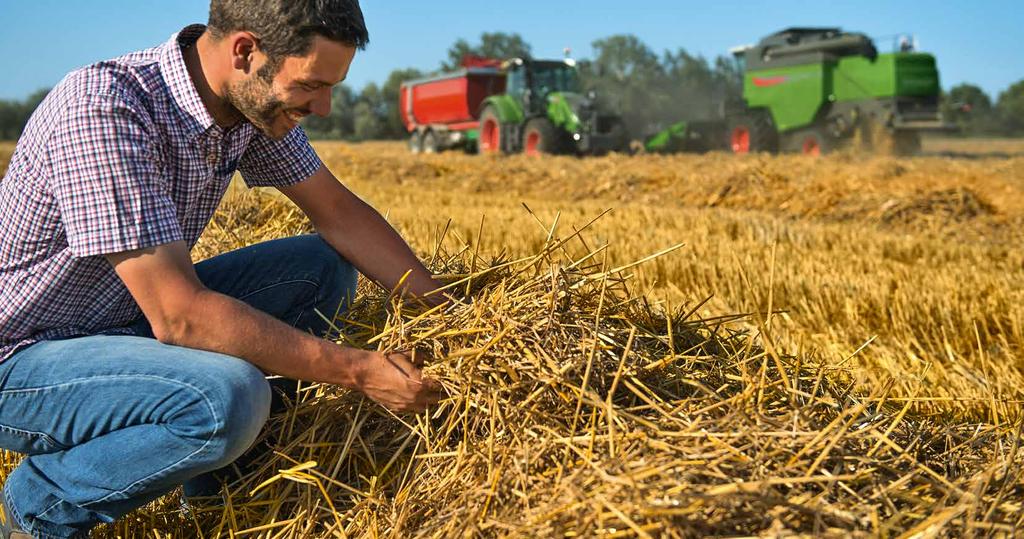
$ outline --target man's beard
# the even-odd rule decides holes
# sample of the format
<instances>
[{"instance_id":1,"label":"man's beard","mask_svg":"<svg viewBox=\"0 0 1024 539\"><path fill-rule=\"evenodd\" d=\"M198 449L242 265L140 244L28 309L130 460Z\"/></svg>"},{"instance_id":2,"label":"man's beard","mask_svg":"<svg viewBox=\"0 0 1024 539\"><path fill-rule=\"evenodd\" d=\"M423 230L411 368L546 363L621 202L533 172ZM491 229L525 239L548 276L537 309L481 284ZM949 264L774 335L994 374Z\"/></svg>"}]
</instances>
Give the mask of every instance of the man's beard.
<instances>
[{"instance_id":1,"label":"man's beard","mask_svg":"<svg viewBox=\"0 0 1024 539\"><path fill-rule=\"evenodd\" d=\"M236 85L228 85L226 99L235 108L251 123L258 129L269 137L277 139L283 138L284 134L278 135L273 132L273 124L285 109L285 104L274 96L272 86L266 79L261 71Z\"/></svg>"}]
</instances>

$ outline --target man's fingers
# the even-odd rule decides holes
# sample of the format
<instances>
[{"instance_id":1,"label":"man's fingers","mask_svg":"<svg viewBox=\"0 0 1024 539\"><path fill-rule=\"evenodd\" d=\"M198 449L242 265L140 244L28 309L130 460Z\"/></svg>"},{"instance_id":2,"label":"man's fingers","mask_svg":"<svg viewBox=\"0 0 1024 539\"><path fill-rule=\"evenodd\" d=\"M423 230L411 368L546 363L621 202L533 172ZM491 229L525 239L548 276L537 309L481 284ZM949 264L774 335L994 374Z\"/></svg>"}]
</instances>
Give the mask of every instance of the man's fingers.
<instances>
[{"instance_id":1,"label":"man's fingers","mask_svg":"<svg viewBox=\"0 0 1024 539\"><path fill-rule=\"evenodd\" d=\"M420 382L422 389L422 393L431 394L439 394L443 393L443 386L436 379L425 377L421 378Z\"/></svg>"}]
</instances>

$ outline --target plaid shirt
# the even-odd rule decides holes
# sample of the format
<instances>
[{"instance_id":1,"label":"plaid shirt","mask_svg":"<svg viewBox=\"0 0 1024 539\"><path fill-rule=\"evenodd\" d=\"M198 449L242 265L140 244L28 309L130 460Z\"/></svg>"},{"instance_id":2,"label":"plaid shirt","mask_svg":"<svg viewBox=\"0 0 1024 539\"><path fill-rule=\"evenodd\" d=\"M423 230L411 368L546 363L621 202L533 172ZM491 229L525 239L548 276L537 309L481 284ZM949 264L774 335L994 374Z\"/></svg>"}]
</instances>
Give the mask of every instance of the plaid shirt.
<instances>
[{"instance_id":1,"label":"plaid shirt","mask_svg":"<svg viewBox=\"0 0 1024 539\"><path fill-rule=\"evenodd\" d=\"M0 182L0 362L19 349L37 341L103 333L131 333L124 327L143 315L129 292L103 256L183 240L193 247L216 209L236 168L248 186L286 186L309 178L322 164L299 127L280 141L271 140L245 121L227 130L217 126L203 104L186 70L181 48L192 45L205 28L199 24L185 28L163 45L76 70L55 87L34 113L18 143L5 177Z\"/></svg>"}]
</instances>

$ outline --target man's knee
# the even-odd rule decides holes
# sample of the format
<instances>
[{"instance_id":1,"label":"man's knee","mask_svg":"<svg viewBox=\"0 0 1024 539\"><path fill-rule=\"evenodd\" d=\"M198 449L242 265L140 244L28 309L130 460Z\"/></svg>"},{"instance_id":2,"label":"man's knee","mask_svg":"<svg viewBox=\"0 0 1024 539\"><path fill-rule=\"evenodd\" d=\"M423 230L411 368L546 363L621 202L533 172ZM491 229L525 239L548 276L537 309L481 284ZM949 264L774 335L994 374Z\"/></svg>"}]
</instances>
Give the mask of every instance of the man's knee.
<instances>
[{"instance_id":1,"label":"man's knee","mask_svg":"<svg viewBox=\"0 0 1024 539\"><path fill-rule=\"evenodd\" d=\"M224 466L235 460L253 444L267 420L270 408L271 394L270 387L264 375L258 368L243 360L222 355L214 368L208 369L198 386L203 396L203 402L199 406L205 406L209 413L203 454L207 455L203 468L214 469Z\"/></svg>"}]
</instances>

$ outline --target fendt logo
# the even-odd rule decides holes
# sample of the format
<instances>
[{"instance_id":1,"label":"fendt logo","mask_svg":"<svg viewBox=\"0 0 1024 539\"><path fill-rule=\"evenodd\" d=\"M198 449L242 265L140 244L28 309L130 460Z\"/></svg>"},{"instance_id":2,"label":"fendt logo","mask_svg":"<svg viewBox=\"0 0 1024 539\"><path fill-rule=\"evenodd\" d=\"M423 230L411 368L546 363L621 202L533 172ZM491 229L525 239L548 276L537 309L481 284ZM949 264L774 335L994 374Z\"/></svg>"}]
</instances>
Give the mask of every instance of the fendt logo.
<instances>
[{"instance_id":1,"label":"fendt logo","mask_svg":"<svg viewBox=\"0 0 1024 539\"><path fill-rule=\"evenodd\" d=\"M776 86L788 82L794 82L815 77L816 73L795 73L797 74L761 76L752 76L751 79L754 86L763 88Z\"/></svg>"},{"instance_id":2,"label":"fendt logo","mask_svg":"<svg viewBox=\"0 0 1024 539\"><path fill-rule=\"evenodd\" d=\"M791 78L787 76L774 76L772 77L753 77L752 81L755 86L760 87L770 87L778 85L787 82Z\"/></svg>"}]
</instances>

